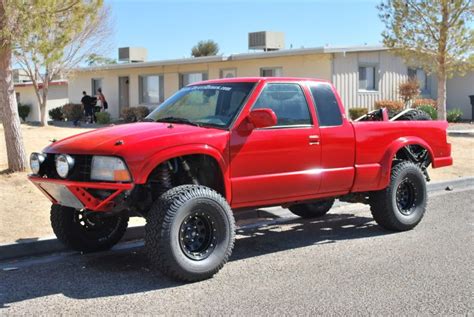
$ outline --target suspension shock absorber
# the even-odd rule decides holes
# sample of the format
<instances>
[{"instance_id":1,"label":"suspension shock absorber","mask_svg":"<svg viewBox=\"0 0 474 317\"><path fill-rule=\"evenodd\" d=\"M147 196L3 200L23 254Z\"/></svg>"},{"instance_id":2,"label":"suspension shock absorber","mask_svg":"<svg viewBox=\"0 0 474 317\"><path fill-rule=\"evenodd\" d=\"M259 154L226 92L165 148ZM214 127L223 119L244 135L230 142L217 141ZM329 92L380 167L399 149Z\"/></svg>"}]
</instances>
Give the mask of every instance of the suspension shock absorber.
<instances>
[{"instance_id":1,"label":"suspension shock absorber","mask_svg":"<svg viewBox=\"0 0 474 317\"><path fill-rule=\"evenodd\" d=\"M158 197L165 192L174 187L173 186L173 185L171 172L172 168L169 161L164 164L162 164L158 167L156 176L155 181L157 187L156 187L155 191L158 195Z\"/></svg>"},{"instance_id":2,"label":"suspension shock absorber","mask_svg":"<svg viewBox=\"0 0 474 317\"><path fill-rule=\"evenodd\" d=\"M199 183L195 176L192 174L191 169L188 163L184 158L180 158L180 161L182 166L188 177L192 180L193 184L198 185L199 185Z\"/></svg>"}]
</instances>

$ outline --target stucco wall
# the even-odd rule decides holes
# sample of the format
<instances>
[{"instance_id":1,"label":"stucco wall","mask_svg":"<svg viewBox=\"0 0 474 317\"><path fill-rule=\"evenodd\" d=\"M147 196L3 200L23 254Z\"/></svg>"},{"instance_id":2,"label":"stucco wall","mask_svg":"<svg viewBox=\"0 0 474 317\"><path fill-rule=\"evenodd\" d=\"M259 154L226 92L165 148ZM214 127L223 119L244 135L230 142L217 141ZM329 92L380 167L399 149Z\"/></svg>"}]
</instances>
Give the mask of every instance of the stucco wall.
<instances>
[{"instance_id":1,"label":"stucco wall","mask_svg":"<svg viewBox=\"0 0 474 317\"><path fill-rule=\"evenodd\" d=\"M30 113L28 117L27 116L27 121L40 121L40 112L39 105L34 89L32 85L26 86L15 86L15 92L20 94L20 99L19 101L23 104L30 104ZM47 109L47 113L50 109L61 106L69 102L68 95L68 90L67 85L55 85L49 87L48 96Z\"/></svg>"},{"instance_id":2,"label":"stucco wall","mask_svg":"<svg viewBox=\"0 0 474 317\"><path fill-rule=\"evenodd\" d=\"M86 91L91 94L91 82L92 78L102 78L102 90L107 99L109 106L109 111L114 119L119 117L119 76L129 76L130 100L130 106L139 106L139 76L149 74L158 74L164 76L164 95L165 99L169 97L179 89L179 74L193 72L207 72L210 79L219 78L221 69L235 68L239 77L259 76L261 67L282 67L283 76L314 77L329 80L331 80L331 56L328 54L312 54L308 55L291 56L246 60L239 60L218 62L175 65L168 65L156 67L143 67L110 70L94 71L83 70L74 74L69 80L68 92L71 102L80 102L82 91ZM152 108L157 105L153 105L149 107Z\"/></svg>"},{"instance_id":3,"label":"stucco wall","mask_svg":"<svg viewBox=\"0 0 474 317\"><path fill-rule=\"evenodd\" d=\"M447 110L458 108L463 111L463 119L472 120L472 107L470 103L469 95L474 95L474 70L463 76L459 76L448 79L447 84Z\"/></svg>"}]
</instances>

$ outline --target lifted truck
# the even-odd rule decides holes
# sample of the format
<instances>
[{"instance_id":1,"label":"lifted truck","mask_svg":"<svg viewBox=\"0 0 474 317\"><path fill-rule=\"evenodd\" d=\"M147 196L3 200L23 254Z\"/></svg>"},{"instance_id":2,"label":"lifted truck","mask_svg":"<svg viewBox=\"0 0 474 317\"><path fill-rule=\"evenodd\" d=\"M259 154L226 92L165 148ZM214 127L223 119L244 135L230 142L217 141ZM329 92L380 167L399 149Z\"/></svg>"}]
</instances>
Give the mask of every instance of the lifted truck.
<instances>
[{"instance_id":1,"label":"lifted truck","mask_svg":"<svg viewBox=\"0 0 474 317\"><path fill-rule=\"evenodd\" d=\"M425 179L429 180L426 170L431 163L434 168L452 165L451 148L447 138L446 121L429 121L420 111L409 111L389 120L386 110L378 110L353 122L347 120L340 98L331 84L322 80L295 78L236 78L201 82L183 88L154 110L143 122L113 126L84 133L52 143L40 153L32 153L30 163L33 174L28 177L52 202L51 223L57 238L72 249L88 252L108 249L118 242L126 231L129 215L146 217L145 246L153 266L171 277L186 281L197 281L211 277L221 269L231 254L234 244L235 226L233 212L244 209L280 205L305 218L320 217L328 212L336 199L369 203L375 222L388 230L401 231L412 229L421 221L426 208L427 196Z\"/></svg>"}]
</instances>

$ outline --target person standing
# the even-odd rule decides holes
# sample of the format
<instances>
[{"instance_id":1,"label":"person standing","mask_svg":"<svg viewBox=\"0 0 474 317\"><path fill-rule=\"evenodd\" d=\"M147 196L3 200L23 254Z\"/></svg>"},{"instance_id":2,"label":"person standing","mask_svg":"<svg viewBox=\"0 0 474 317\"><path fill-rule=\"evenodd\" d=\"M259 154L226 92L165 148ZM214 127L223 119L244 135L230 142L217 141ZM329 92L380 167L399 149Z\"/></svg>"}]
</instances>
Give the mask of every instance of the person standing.
<instances>
[{"instance_id":1,"label":"person standing","mask_svg":"<svg viewBox=\"0 0 474 317\"><path fill-rule=\"evenodd\" d=\"M83 96L81 100L82 105L83 104L87 123L93 123L94 114L93 111L92 97L88 95L87 94L84 90L83 92ZM75 126L77 123L78 122L75 122Z\"/></svg>"},{"instance_id":2,"label":"person standing","mask_svg":"<svg viewBox=\"0 0 474 317\"><path fill-rule=\"evenodd\" d=\"M104 95L101 88L98 88L97 92L98 98L101 104L101 109L105 111L106 110L108 109L108 104Z\"/></svg>"}]
</instances>

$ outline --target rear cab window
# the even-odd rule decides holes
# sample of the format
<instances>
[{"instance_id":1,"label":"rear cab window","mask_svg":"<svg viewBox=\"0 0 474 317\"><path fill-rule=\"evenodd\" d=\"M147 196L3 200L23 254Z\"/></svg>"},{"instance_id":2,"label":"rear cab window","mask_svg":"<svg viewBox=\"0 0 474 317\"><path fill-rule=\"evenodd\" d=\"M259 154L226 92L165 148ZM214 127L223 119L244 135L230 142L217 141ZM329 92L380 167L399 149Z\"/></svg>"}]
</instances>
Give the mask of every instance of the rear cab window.
<instances>
[{"instance_id":1,"label":"rear cab window","mask_svg":"<svg viewBox=\"0 0 474 317\"><path fill-rule=\"evenodd\" d=\"M318 83L310 86L310 91L313 98L320 127L329 126L339 126L343 124L342 116L337 99L330 85L322 83Z\"/></svg>"}]
</instances>

